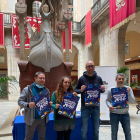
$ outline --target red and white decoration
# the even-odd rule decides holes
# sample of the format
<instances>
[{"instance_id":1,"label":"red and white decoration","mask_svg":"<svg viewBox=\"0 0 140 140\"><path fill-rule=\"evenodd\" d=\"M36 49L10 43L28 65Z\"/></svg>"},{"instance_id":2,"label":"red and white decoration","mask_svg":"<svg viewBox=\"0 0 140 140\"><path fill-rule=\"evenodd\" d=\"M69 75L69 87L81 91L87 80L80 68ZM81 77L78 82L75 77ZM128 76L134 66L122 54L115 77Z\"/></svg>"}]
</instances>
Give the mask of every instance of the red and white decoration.
<instances>
[{"instance_id":1,"label":"red and white decoration","mask_svg":"<svg viewBox=\"0 0 140 140\"><path fill-rule=\"evenodd\" d=\"M118 28L134 18L135 18L135 17L136 1L134 0L111 0L109 1L110 9L110 30L112 31Z\"/></svg>"},{"instance_id":2,"label":"red and white decoration","mask_svg":"<svg viewBox=\"0 0 140 140\"><path fill-rule=\"evenodd\" d=\"M54 35L58 37L59 35L60 37L60 32L57 30L53 30Z\"/></svg>"},{"instance_id":3,"label":"red and white decoration","mask_svg":"<svg viewBox=\"0 0 140 140\"><path fill-rule=\"evenodd\" d=\"M64 30L65 28L65 22L61 21L60 21L58 25L58 27L60 30Z\"/></svg>"},{"instance_id":4,"label":"red and white decoration","mask_svg":"<svg viewBox=\"0 0 140 140\"><path fill-rule=\"evenodd\" d=\"M20 42L18 29L17 22L17 16L15 14L11 14L11 18L12 30L12 42L13 48L20 48ZM28 20L34 32L38 27L38 31L40 31L39 23L40 25L41 23L41 19L39 16L37 20L36 17L31 18L33 17L27 17L26 19L26 23ZM30 35L27 27L26 30L27 32L25 44L25 49L29 49L30 45ZM37 21L38 19L38 23Z\"/></svg>"},{"instance_id":5,"label":"red and white decoration","mask_svg":"<svg viewBox=\"0 0 140 140\"><path fill-rule=\"evenodd\" d=\"M69 9L68 9L64 11L64 16L67 20L71 20L73 16L72 13L73 12Z\"/></svg>"},{"instance_id":6,"label":"red and white decoration","mask_svg":"<svg viewBox=\"0 0 140 140\"><path fill-rule=\"evenodd\" d=\"M5 45L4 34L4 14L2 13L0 13L0 46L4 46Z\"/></svg>"},{"instance_id":7,"label":"red and white decoration","mask_svg":"<svg viewBox=\"0 0 140 140\"><path fill-rule=\"evenodd\" d=\"M85 39L86 45L85 43L86 47L90 47L91 45L91 10L86 14L86 18L85 21L86 19L85 24Z\"/></svg>"}]
</instances>

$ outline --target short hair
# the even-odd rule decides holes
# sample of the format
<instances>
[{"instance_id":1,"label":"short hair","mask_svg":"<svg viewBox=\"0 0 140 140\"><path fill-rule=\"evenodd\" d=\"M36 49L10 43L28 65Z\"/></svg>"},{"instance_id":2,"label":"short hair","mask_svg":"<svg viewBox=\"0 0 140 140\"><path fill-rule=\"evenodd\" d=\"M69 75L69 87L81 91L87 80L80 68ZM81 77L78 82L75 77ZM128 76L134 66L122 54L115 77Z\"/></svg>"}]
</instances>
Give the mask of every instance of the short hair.
<instances>
[{"instance_id":1,"label":"short hair","mask_svg":"<svg viewBox=\"0 0 140 140\"><path fill-rule=\"evenodd\" d=\"M125 78L125 74L121 73L118 73L116 76L116 80L118 77L119 76L124 76Z\"/></svg>"},{"instance_id":2,"label":"short hair","mask_svg":"<svg viewBox=\"0 0 140 140\"><path fill-rule=\"evenodd\" d=\"M38 75L43 74L45 77L45 73L43 72L39 72L41 71L37 72L36 71L35 76L37 79Z\"/></svg>"}]
</instances>

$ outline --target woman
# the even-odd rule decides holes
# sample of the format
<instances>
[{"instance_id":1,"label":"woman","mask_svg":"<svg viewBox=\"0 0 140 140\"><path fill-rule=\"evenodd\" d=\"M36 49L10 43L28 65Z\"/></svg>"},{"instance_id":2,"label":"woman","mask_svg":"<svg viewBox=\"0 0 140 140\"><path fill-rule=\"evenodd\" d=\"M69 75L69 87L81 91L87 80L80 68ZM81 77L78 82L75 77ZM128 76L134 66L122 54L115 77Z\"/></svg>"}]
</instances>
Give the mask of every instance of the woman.
<instances>
[{"instance_id":1,"label":"woman","mask_svg":"<svg viewBox=\"0 0 140 140\"><path fill-rule=\"evenodd\" d=\"M29 61L36 66L42 67L45 71L46 72L50 72L50 69L53 67L59 66L63 61L63 56L61 50L60 44L54 40L53 34L52 33L50 20L54 11L53 7L50 0L47 1L43 0L42 1L42 3L40 7L40 12L42 21L41 30L40 32L41 36L39 40L38 41L34 41L30 40L30 50Z\"/></svg>"},{"instance_id":2,"label":"woman","mask_svg":"<svg viewBox=\"0 0 140 140\"><path fill-rule=\"evenodd\" d=\"M66 117L62 115L58 114L58 110L60 106L60 105L62 102L62 100L66 92L69 92L75 94L73 95L77 95L77 94L74 90L72 86L71 79L68 77L62 77L62 78L58 84L57 89L53 94L52 97L51 101L53 102L52 108L54 109L54 130L58 131L57 132L57 140L70 140L70 136L71 132L74 128L75 124L75 115L73 119Z\"/></svg>"}]
</instances>

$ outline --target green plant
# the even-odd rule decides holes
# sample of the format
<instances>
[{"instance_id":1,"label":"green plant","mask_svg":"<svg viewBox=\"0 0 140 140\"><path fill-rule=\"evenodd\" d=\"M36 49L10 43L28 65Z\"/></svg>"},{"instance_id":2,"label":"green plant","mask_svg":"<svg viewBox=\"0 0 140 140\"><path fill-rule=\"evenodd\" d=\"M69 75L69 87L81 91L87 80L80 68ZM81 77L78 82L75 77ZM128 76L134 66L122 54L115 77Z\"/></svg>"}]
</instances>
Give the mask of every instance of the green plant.
<instances>
[{"instance_id":1,"label":"green plant","mask_svg":"<svg viewBox=\"0 0 140 140\"><path fill-rule=\"evenodd\" d=\"M120 67L122 68L117 69L117 73L123 73L125 76L125 83L123 84L128 85L129 85L129 68L127 67Z\"/></svg>"},{"instance_id":2,"label":"green plant","mask_svg":"<svg viewBox=\"0 0 140 140\"><path fill-rule=\"evenodd\" d=\"M128 67L122 67L118 69L117 68L117 73L121 73L125 74L129 69Z\"/></svg>"},{"instance_id":3,"label":"green plant","mask_svg":"<svg viewBox=\"0 0 140 140\"><path fill-rule=\"evenodd\" d=\"M13 85L19 83L14 76L6 76L4 77L0 77L0 98L3 97L7 97L8 92L9 94L11 93L7 90L7 86L13 88L17 89L16 88L15 85Z\"/></svg>"},{"instance_id":4,"label":"green plant","mask_svg":"<svg viewBox=\"0 0 140 140\"><path fill-rule=\"evenodd\" d=\"M137 85L137 83L135 82L133 83L130 84L131 89L132 87L136 87Z\"/></svg>"}]
</instances>

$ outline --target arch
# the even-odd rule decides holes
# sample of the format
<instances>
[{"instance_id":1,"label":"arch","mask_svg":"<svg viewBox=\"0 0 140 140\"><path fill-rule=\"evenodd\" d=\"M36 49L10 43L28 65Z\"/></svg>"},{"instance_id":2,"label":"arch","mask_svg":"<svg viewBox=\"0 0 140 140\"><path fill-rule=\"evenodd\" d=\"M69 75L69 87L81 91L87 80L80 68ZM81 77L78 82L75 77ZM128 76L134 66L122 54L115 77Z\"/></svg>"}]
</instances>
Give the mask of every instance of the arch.
<instances>
[{"instance_id":1,"label":"arch","mask_svg":"<svg viewBox=\"0 0 140 140\"><path fill-rule=\"evenodd\" d=\"M135 31L139 33L140 33L140 11L136 13L136 24L134 26L134 20L131 20L129 24L126 32Z\"/></svg>"}]
</instances>

